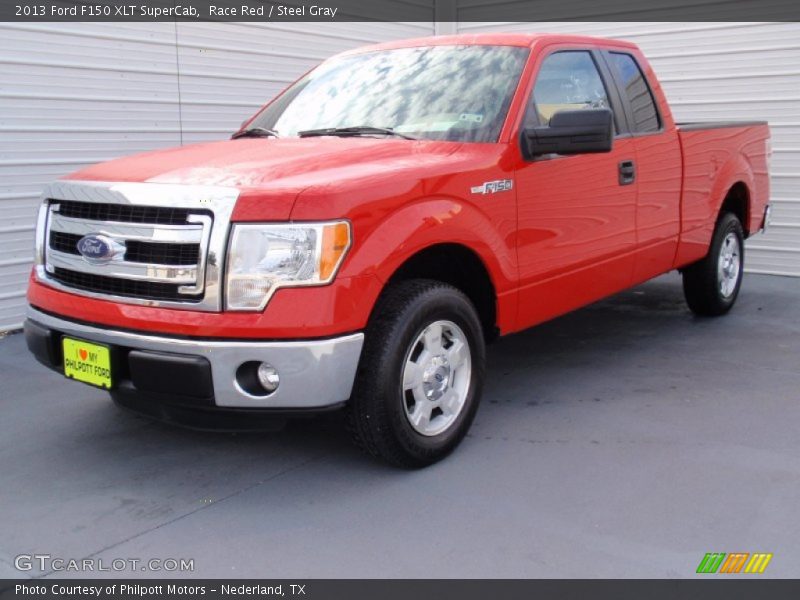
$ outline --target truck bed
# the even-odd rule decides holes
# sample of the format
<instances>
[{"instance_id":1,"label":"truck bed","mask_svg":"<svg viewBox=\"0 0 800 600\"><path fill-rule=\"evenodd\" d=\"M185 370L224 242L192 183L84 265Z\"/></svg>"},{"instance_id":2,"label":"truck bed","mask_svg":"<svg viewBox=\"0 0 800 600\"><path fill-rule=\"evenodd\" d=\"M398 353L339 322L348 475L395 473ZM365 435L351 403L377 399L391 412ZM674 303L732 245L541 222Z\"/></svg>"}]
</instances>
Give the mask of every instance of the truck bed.
<instances>
[{"instance_id":1,"label":"truck bed","mask_svg":"<svg viewBox=\"0 0 800 600\"><path fill-rule=\"evenodd\" d=\"M763 225L765 208L769 199L768 155L769 149L769 127L765 121L713 121L684 123L677 125L682 154L684 176L681 206L681 247L677 266L701 258L708 248L721 201L736 182L743 182L746 187L748 209L742 224L747 235L757 232Z\"/></svg>"},{"instance_id":2,"label":"truck bed","mask_svg":"<svg viewBox=\"0 0 800 600\"><path fill-rule=\"evenodd\" d=\"M736 128L762 126L767 126L767 121L701 121L699 122L690 122L676 123L676 127L681 131L693 131L726 128Z\"/></svg>"}]
</instances>

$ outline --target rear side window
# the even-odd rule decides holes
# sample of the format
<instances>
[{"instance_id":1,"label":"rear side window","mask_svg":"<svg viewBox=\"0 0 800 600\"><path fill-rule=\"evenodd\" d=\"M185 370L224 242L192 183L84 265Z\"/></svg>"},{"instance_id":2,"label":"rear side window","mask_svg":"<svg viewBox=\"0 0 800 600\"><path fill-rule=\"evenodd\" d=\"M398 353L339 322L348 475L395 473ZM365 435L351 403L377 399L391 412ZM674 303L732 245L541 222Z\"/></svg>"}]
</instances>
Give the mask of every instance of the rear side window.
<instances>
[{"instance_id":1,"label":"rear side window","mask_svg":"<svg viewBox=\"0 0 800 600\"><path fill-rule=\"evenodd\" d=\"M636 132L655 132L659 130L661 125L658 113L652 93L638 64L630 54L612 52L608 55L612 66L616 71L621 83L622 93L627 96L631 109L633 117L632 129Z\"/></svg>"},{"instance_id":2,"label":"rear side window","mask_svg":"<svg viewBox=\"0 0 800 600\"><path fill-rule=\"evenodd\" d=\"M566 110L610 108L607 92L591 54L586 51L561 51L553 54L545 59L540 69L533 91L533 101L538 121L541 125L548 125L552 115L559 111Z\"/></svg>"}]
</instances>

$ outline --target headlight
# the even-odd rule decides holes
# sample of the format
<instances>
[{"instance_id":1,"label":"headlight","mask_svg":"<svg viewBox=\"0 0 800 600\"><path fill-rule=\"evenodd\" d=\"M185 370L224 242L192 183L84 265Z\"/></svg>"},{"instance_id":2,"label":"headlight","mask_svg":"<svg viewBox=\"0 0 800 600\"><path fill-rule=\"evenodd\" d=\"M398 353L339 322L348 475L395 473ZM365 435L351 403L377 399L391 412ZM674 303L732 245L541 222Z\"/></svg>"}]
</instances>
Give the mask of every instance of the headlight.
<instances>
[{"instance_id":1,"label":"headlight","mask_svg":"<svg viewBox=\"0 0 800 600\"><path fill-rule=\"evenodd\" d=\"M226 307L230 310L262 310L275 290L284 287L322 285L332 280L350 245L350 226L346 221L306 224L233 224L227 260L226 293Z\"/></svg>"}]
</instances>

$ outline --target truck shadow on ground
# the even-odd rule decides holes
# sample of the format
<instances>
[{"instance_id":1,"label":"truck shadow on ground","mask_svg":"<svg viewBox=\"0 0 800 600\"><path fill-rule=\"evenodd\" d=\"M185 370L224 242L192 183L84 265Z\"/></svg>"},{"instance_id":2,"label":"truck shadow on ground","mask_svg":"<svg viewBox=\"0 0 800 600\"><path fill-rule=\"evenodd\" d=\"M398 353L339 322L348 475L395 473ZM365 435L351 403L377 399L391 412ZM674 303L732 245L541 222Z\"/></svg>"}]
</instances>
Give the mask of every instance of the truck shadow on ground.
<instances>
[{"instance_id":1,"label":"truck shadow on ground","mask_svg":"<svg viewBox=\"0 0 800 600\"><path fill-rule=\"evenodd\" d=\"M485 391L472 436L500 438L523 418L526 426L535 430L538 416L564 410L575 402L609 402L640 393L660 394L662 390L643 387L660 385L649 380L664 358L684 351L687 343L705 344L713 336L713 330L725 330L735 315L720 319L698 319L689 312L684 302L679 277L673 273L529 330L497 340L489 348ZM204 462L224 470L226 464L236 464L239 469L257 469L267 463L304 461L319 458L348 465L352 468L383 469L383 465L362 456L349 441L342 414L290 421L282 431L230 433L191 430L152 421L116 407L104 393L62 381L56 374L45 374L31 363L32 373L64 389L63 395L73 399L72 410L80 412L76 421L71 414L55 426L60 439L52 443L94 454L94 460L107 461L109 469L120 457L139 457L143 462L157 461L161 470L165 458L179 471L187 460ZM751 304L760 302L758 294L747 297ZM80 456L70 456L73 466Z\"/></svg>"},{"instance_id":2,"label":"truck shadow on ground","mask_svg":"<svg viewBox=\"0 0 800 600\"><path fill-rule=\"evenodd\" d=\"M573 399L599 401L597 386L592 383L592 373L603 372L609 379L616 379L615 370L621 371L633 365L644 365L652 353L669 350L677 331L697 324L684 302L679 280L673 276L654 281L526 331L498 340L489 346L485 393L476 423L491 421L494 434L501 435L504 427L504 409L509 423L519 418L519 413L505 410L504 405L539 407L558 405L545 391L554 387ZM235 448L253 455L268 455L277 447L294 449L304 455L309 451L322 453L329 460L363 460L350 443L344 428L344 418L340 413L288 422L284 429L277 431L231 433L194 431L154 422L109 405L96 417L113 419L136 426L129 433L134 436L145 435L151 443L166 444L168 452L180 452L181 448ZM582 376L570 378L565 384L565 373L578 373ZM713 320L701 320L703 325L713 327ZM536 419L536 412L531 412L529 418Z\"/></svg>"}]
</instances>

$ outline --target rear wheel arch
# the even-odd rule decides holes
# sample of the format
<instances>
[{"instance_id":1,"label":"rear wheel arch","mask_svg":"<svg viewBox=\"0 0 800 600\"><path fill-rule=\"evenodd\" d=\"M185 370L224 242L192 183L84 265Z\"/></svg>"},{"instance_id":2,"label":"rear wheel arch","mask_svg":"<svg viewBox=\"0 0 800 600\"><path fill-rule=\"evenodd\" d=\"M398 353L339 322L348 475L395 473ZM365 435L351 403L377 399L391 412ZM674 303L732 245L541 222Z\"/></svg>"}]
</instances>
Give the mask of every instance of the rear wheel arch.
<instances>
[{"instance_id":1,"label":"rear wheel arch","mask_svg":"<svg viewBox=\"0 0 800 600\"><path fill-rule=\"evenodd\" d=\"M752 191L756 186L751 164L743 153L733 155L719 167L711 190L710 197L717 207L717 221L727 212L734 214L739 220L744 231L745 239L750 234L751 204Z\"/></svg>"},{"instance_id":2,"label":"rear wheel arch","mask_svg":"<svg viewBox=\"0 0 800 600\"><path fill-rule=\"evenodd\" d=\"M718 219L727 213L732 213L738 218L742 226L745 238L749 237L750 233L749 222L750 224L751 211L750 192L746 183L742 181L738 181L728 188L728 190L723 199L718 215Z\"/></svg>"}]
</instances>

